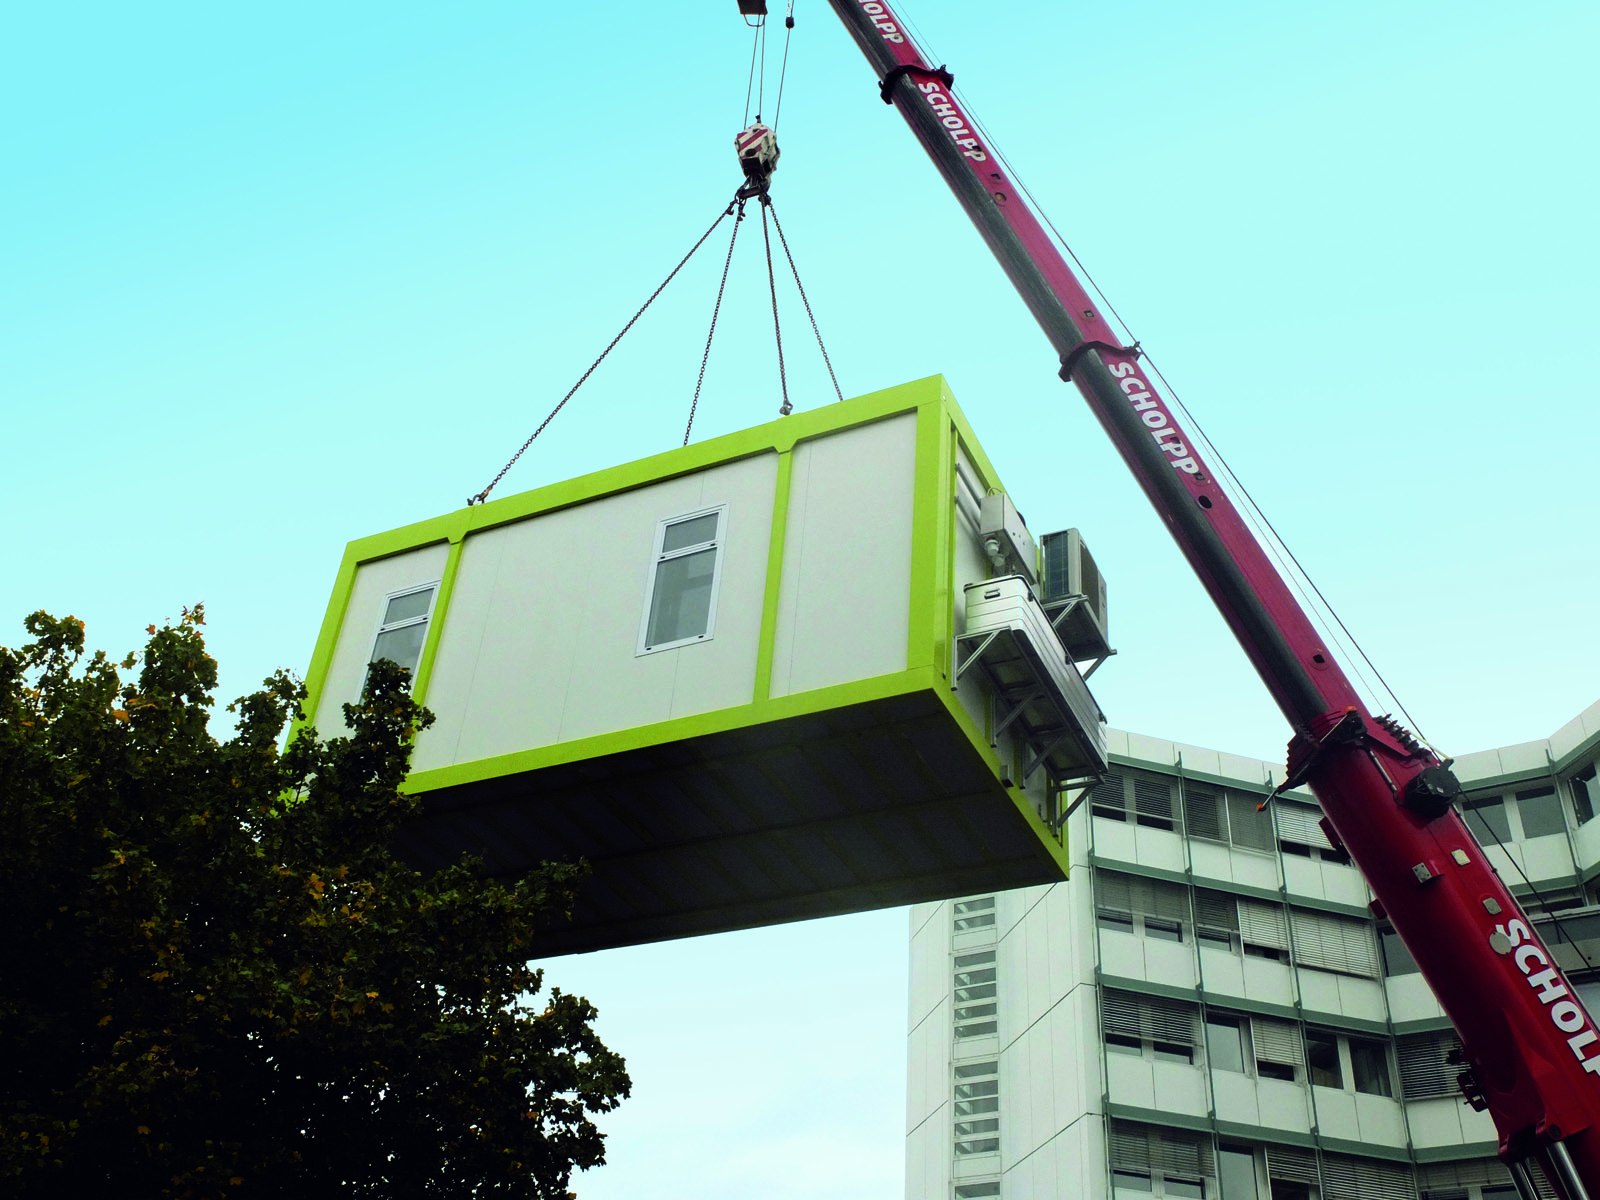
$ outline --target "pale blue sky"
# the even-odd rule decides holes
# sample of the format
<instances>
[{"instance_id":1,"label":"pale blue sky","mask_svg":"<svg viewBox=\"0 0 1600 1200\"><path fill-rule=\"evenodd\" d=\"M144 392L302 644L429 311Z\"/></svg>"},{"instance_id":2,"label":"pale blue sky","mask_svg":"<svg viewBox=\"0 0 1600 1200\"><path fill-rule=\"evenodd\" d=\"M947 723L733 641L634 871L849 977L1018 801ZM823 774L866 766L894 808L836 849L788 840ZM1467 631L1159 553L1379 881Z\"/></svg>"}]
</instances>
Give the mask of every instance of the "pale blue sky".
<instances>
[{"instance_id":1,"label":"pale blue sky","mask_svg":"<svg viewBox=\"0 0 1600 1200\"><path fill-rule=\"evenodd\" d=\"M749 37L733 6L625 3L602 6L90 4L9 12L0 60L0 365L11 549L0 583L1 640L35 607L84 616L94 644L126 649L146 623L203 599L229 698L279 664L303 671L345 541L456 507L490 477L717 212L737 178L730 145L743 113ZM1596 275L1593 52L1600 16L1592 2L1126 5L918 3L908 13L1028 183L1435 741L1450 752L1544 736L1600 695L1592 416ZM1110 581L1115 658L1094 679L1103 706L1119 726L1275 759L1284 727L1081 402L1055 379L1052 356L829 12L800 0L781 125L776 200L847 395L943 371L1035 530L1080 525ZM550 977L594 996L607 1034L634 1061L640 1094L613 1120L615 1165L578 1183L579 1196L879 1198L899 1192L903 1081L903 913L552 963ZM501 486L515 491L672 447L681 437L722 251L711 244ZM778 404L756 227L745 227L696 428L705 437L768 419ZM801 408L829 399L797 306L785 311L792 394Z\"/></svg>"}]
</instances>

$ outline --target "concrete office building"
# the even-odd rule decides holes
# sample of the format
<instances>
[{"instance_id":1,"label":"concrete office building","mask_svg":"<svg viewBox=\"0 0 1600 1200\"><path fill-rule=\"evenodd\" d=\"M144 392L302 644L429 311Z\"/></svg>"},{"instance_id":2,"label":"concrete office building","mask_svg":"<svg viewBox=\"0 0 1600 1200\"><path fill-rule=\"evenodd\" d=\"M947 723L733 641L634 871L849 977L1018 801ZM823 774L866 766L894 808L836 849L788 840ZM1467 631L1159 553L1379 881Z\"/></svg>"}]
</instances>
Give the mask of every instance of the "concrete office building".
<instances>
[{"instance_id":1,"label":"concrete office building","mask_svg":"<svg viewBox=\"0 0 1600 1200\"><path fill-rule=\"evenodd\" d=\"M1466 1107L1457 1089L1453 1031L1398 938L1372 916L1363 879L1323 835L1313 797L1294 791L1257 813L1278 766L1114 731L1107 739L1113 770L1069 820L1071 881L915 906L912 912L906 1200L1050 1200L1068 1197L1162 1200L1516 1200L1487 1115ZM1600 755L1600 703L1545 740L1467 755L1455 767L1468 791L1467 820L1492 862L1526 906L1593 1012L1600 1005L1600 830L1596 762Z\"/></svg>"}]
</instances>

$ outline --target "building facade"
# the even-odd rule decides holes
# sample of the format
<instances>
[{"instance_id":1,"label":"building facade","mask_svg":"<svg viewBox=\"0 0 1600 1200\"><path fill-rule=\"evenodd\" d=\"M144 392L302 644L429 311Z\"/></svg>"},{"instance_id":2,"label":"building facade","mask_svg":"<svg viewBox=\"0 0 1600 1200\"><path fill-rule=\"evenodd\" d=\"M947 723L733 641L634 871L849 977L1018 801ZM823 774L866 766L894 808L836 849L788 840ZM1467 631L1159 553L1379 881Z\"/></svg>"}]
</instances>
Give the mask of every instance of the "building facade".
<instances>
[{"instance_id":1,"label":"building facade","mask_svg":"<svg viewBox=\"0 0 1600 1200\"><path fill-rule=\"evenodd\" d=\"M1465 1106L1457 1087L1453 1030L1398 937L1372 914L1363 878L1323 834L1311 794L1291 791L1258 812L1273 784L1274 765L1131 734L1110 735L1112 770L1069 820L1070 881L919 906L912 909L906 1200L1049 1200L1057 1197L1168 1200L1517 1200L1488 1116ZM1593 1012L1600 1008L1600 792L1600 702L1547 739L1459 758L1467 822Z\"/></svg>"}]
</instances>

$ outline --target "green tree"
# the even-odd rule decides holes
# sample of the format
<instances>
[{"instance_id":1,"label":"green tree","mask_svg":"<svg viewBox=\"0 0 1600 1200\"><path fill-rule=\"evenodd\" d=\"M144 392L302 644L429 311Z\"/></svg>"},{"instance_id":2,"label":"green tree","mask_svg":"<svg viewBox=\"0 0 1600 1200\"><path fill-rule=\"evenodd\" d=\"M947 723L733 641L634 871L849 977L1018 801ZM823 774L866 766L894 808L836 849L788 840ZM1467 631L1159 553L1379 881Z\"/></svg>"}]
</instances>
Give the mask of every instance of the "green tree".
<instances>
[{"instance_id":1,"label":"green tree","mask_svg":"<svg viewBox=\"0 0 1600 1200\"><path fill-rule=\"evenodd\" d=\"M571 1170L603 1163L603 1138L589 1119L629 1093L623 1062L592 1031L593 1006L553 988L536 1004L542 974L526 963L539 924L570 906L581 867L550 864L511 885L480 878L469 861L424 877L395 858L389 842L416 803L401 791L413 733L433 720L407 694L405 673L387 662L374 667L362 704L345 707L349 736L324 741L309 729L277 748L305 690L281 671L234 705L238 731L225 742L207 733L217 666L205 651L199 608L151 634L143 653L114 664L101 652L85 658L83 623L36 613L25 622L32 642L0 653L0 904L7 936L0 957L0 1188L13 1195L115 1194L137 1196L413 1195L566 1197Z\"/></svg>"}]
</instances>

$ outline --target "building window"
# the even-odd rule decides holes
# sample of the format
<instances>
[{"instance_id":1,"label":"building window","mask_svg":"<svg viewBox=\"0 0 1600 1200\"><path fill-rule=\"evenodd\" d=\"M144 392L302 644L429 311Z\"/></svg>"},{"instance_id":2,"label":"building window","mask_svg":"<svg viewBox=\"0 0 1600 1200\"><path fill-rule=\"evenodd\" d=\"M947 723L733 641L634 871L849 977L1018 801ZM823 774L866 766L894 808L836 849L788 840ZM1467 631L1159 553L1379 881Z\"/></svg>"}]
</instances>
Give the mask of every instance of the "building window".
<instances>
[{"instance_id":1,"label":"building window","mask_svg":"<svg viewBox=\"0 0 1600 1200\"><path fill-rule=\"evenodd\" d=\"M1197 887L1194 892L1195 936L1200 946L1231 952L1237 948L1239 929L1238 910L1235 898L1227 894Z\"/></svg>"},{"instance_id":2,"label":"building window","mask_svg":"<svg viewBox=\"0 0 1600 1200\"><path fill-rule=\"evenodd\" d=\"M1352 1082L1356 1092L1388 1098L1392 1098L1393 1090L1387 1048L1383 1043L1348 1037Z\"/></svg>"},{"instance_id":3,"label":"building window","mask_svg":"<svg viewBox=\"0 0 1600 1200\"><path fill-rule=\"evenodd\" d=\"M1452 1031L1440 1031L1401 1036L1395 1040L1402 1094L1406 1100L1416 1100L1461 1097L1458 1078L1464 1069L1460 1063L1461 1043Z\"/></svg>"},{"instance_id":4,"label":"building window","mask_svg":"<svg viewBox=\"0 0 1600 1200\"><path fill-rule=\"evenodd\" d=\"M1205 1200L1208 1183L1214 1186L1215 1170L1210 1136L1189 1131L1142 1125L1114 1119L1109 1124L1109 1161L1114 1191L1153 1193L1159 1196L1181 1197L1185 1200Z\"/></svg>"},{"instance_id":5,"label":"building window","mask_svg":"<svg viewBox=\"0 0 1600 1200\"><path fill-rule=\"evenodd\" d=\"M1290 922L1295 952L1300 965L1337 973L1376 978L1379 974L1377 948L1371 923L1363 920L1302 909L1290 909Z\"/></svg>"},{"instance_id":6,"label":"building window","mask_svg":"<svg viewBox=\"0 0 1600 1200\"><path fill-rule=\"evenodd\" d=\"M1305 1064L1304 1051L1299 1029L1292 1022L1264 1017L1251 1017L1249 1020L1256 1072L1258 1077L1293 1082L1299 1078Z\"/></svg>"},{"instance_id":7,"label":"building window","mask_svg":"<svg viewBox=\"0 0 1600 1200\"><path fill-rule=\"evenodd\" d=\"M1479 795L1463 802L1463 818L1481 845L1489 846L1529 838L1562 834L1566 831L1566 821L1558 793L1554 785L1544 784L1498 794ZM1579 823L1583 822L1584 805L1577 803L1578 787L1574 779L1574 801L1578 808ZM1590 799L1586 791L1585 804Z\"/></svg>"},{"instance_id":8,"label":"building window","mask_svg":"<svg viewBox=\"0 0 1600 1200\"><path fill-rule=\"evenodd\" d=\"M1176 797L1177 779L1148 772L1119 770L1108 772L1096 785L1090 795L1092 815L1122 822L1130 821L1145 827L1181 832L1181 822Z\"/></svg>"},{"instance_id":9,"label":"building window","mask_svg":"<svg viewBox=\"0 0 1600 1200\"><path fill-rule=\"evenodd\" d=\"M1205 1031L1208 1063L1213 1070L1222 1070L1245 1073L1244 1037L1239 1018L1216 1013L1207 1013ZM1229 1200L1227 1184L1224 1180L1224 1200Z\"/></svg>"},{"instance_id":10,"label":"building window","mask_svg":"<svg viewBox=\"0 0 1600 1200\"><path fill-rule=\"evenodd\" d=\"M1321 826L1322 812L1316 806L1281 800L1272 806L1276 811L1277 832L1279 848L1284 853L1342 865L1350 865L1349 855L1341 849L1336 849Z\"/></svg>"},{"instance_id":11,"label":"building window","mask_svg":"<svg viewBox=\"0 0 1600 1200\"><path fill-rule=\"evenodd\" d=\"M995 999L997 982L996 951L989 950L954 956L954 1030L956 1039L992 1035L997 1032L997 1003Z\"/></svg>"},{"instance_id":12,"label":"building window","mask_svg":"<svg viewBox=\"0 0 1600 1200\"><path fill-rule=\"evenodd\" d=\"M1189 918L1188 889L1182 884L1099 869L1094 876L1097 922L1101 929L1135 934L1140 933L1151 938L1182 943L1184 939L1183 927Z\"/></svg>"},{"instance_id":13,"label":"building window","mask_svg":"<svg viewBox=\"0 0 1600 1200\"><path fill-rule=\"evenodd\" d=\"M990 896L969 900L956 902L953 911L953 931L959 933L993 927L995 923L995 897Z\"/></svg>"},{"instance_id":14,"label":"building window","mask_svg":"<svg viewBox=\"0 0 1600 1200\"><path fill-rule=\"evenodd\" d=\"M1385 925L1379 927L1378 933L1385 977L1392 977L1419 972L1419 967L1396 931L1390 926Z\"/></svg>"},{"instance_id":15,"label":"building window","mask_svg":"<svg viewBox=\"0 0 1600 1200\"><path fill-rule=\"evenodd\" d=\"M1258 1200L1259 1194L1254 1150L1246 1146L1237 1146L1224 1143L1218 1149L1218 1173L1222 1200Z\"/></svg>"},{"instance_id":16,"label":"building window","mask_svg":"<svg viewBox=\"0 0 1600 1200\"><path fill-rule=\"evenodd\" d=\"M1425 1164L1418 1167L1418 1185L1422 1200L1516 1200L1518 1194L1505 1165L1497 1159L1489 1158ZM1552 1200L1556 1194L1534 1158L1526 1161L1537 1195Z\"/></svg>"},{"instance_id":17,"label":"building window","mask_svg":"<svg viewBox=\"0 0 1600 1200\"><path fill-rule=\"evenodd\" d=\"M638 654L650 653L710 639L713 632L722 547L725 536L726 505L721 507L662 521L657 530L653 567L645 601L645 618L641 627Z\"/></svg>"},{"instance_id":18,"label":"building window","mask_svg":"<svg viewBox=\"0 0 1600 1200\"><path fill-rule=\"evenodd\" d=\"M998 1198L1001 1194L999 1180L967 1182L955 1184L954 1193L955 1200L990 1200L990 1198Z\"/></svg>"},{"instance_id":19,"label":"building window","mask_svg":"<svg viewBox=\"0 0 1600 1200\"><path fill-rule=\"evenodd\" d=\"M1142 1056L1157 1061L1194 1064L1199 1030L1199 1011L1196 1005L1175 999L1106 989L1101 994L1102 1024L1108 1052Z\"/></svg>"},{"instance_id":20,"label":"building window","mask_svg":"<svg viewBox=\"0 0 1600 1200\"><path fill-rule=\"evenodd\" d=\"M1597 786L1597 765L1591 762L1572 776L1569 781L1577 820L1580 825L1592 820L1595 814L1596 801L1600 799L1600 786Z\"/></svg>"},{"instance_id":21,"label":"building window","mask_svg":"<svg viewBox=\"0 0 1600 1200\"><path fill-rule=\"evenodd\" d=\"M1338 1089L1343 1087L1338 1039L1336 1035L1324 1031L1307 1029L1305 1036L1307 1051L1307 1065L1311 1082L1317 1086Z\"/></svg>"},{"instance_id":22,"label":"building window","mask_svg":"<svg viewBox=\"0 0 1600 1200\"><path fill-rule=\"evenodd\" d=\"M420 661L437 584L431 584L392 594L387 599L382 619L375 637L369 663L387 659L406 669L414 677Z\"/></svg>"},{"instance_id":23,"label":"building window","mask_svg":"<svg viewBox=\"0 0 1600 1200\"><path fill-rule=\"evenodd\" d=\"M997 1060L974 1063L957 1065L954 1069L954 1152L957 1157L999 1152L999 1085Z\"/></svg>"}]
</instances>

